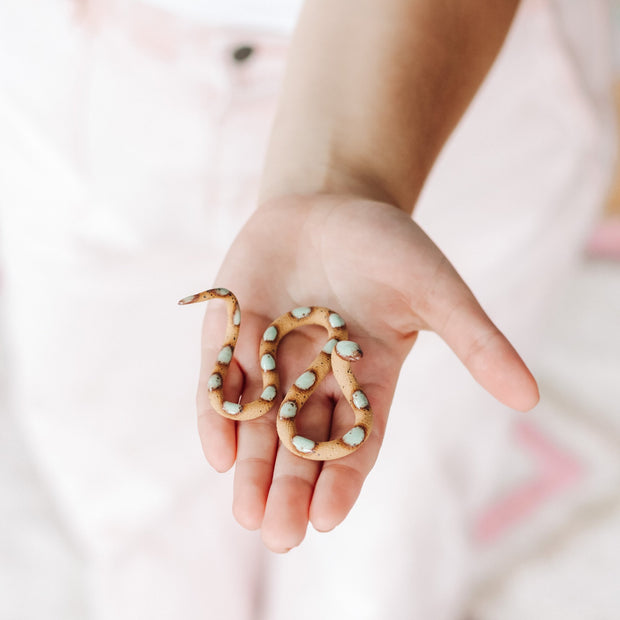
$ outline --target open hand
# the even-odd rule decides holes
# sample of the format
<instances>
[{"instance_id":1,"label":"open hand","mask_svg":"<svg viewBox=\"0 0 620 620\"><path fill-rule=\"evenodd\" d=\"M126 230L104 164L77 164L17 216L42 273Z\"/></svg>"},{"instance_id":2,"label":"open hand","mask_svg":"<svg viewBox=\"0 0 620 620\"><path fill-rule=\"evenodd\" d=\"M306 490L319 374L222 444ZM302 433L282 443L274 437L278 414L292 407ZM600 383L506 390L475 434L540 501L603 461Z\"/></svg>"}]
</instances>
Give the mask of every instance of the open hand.
<instances>
[{"instance_id":1,"label":"open hand","mask_svg":"<svg viewBox=\"0 0 620 620\"><path fill-rule=\"evenodd\" d=\"M261 528L264 544L273 551L284 552L302 542L309 522L319 531L331 530L346 517L379 453L400 368L421 329L431 329L444 339L474 377L488 391L507 406L528 411L538 400L537 384L512 346L491 322L447 259L409 216L391 205L347 196L320 195L307 197L291 196L261 206L243 228L226 257L215 284L234 291L242 308L241 334L225 387L226 399L252 401L262 392L258 353L259 342L267 325L281 314L299 306L327 306L346 319L350 338L360 344L365 356L353 369L373 408L376 420L370 437L360 449L342 459L323 463L299 458L279 444L275 423L276 407L269 414L252 421L236 422L223 418L210 407L207 383L223 339L226 320L224 303L209 302L203 332L202 364L197 402L199 431L205 456L215 469L224 472L236 462L233 511L240 524L249 529ZM302 435L319 441L335 437L351 426L353 414L331 375L321 383L298 417L298 429ZM278 354L278 370L285 391L325 343L326 332L319 327L298 329L284 340Z\"/></svg>"}]
</instances>

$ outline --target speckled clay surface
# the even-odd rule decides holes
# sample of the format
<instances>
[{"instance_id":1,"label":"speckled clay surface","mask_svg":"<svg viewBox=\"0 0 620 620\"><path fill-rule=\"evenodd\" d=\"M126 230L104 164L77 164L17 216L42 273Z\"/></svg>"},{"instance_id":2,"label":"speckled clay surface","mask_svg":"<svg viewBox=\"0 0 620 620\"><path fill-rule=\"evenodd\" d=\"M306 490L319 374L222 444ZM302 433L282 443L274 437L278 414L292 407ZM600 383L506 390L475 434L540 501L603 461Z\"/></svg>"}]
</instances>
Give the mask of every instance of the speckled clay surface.
<instances>
[{"instance_id":1,"label":"speckled clay surface","mask_svg":"<svg viewBox=\"0 0 620 620\"><path fill-rule=\"evenodd\" d=\"M351 363L361 358L361 349L355 342L349 341L345 322L340 315L326 308L305 306L296 308L273 321L265 330L259 349L259 359L263 377L263 389L260 399L244 404L224 401L223 386L238 337L241 315L238 300L227 288L214 288L183 299L178 303L184 305L215 299L225 300L228 307L228 322L223 344L208 383L209 396L212 407L222 415L230 419L240 421L258 418L272 409L280 388L277 366L277 347L285 336L296 328L311 324L324 327L327 332L326 344L306 370L300 374L283 398L277 418L277 430L282 443L293 453L307 459L324 461L340 458L358 449L369 436L372 426L373 415L367 398L352 372ZM337 382L355 414L355 424L342 437L328 441L318 442L298 434L295 421L306 401L330 370L334 372Z\"/></svg>"}]
</instances>

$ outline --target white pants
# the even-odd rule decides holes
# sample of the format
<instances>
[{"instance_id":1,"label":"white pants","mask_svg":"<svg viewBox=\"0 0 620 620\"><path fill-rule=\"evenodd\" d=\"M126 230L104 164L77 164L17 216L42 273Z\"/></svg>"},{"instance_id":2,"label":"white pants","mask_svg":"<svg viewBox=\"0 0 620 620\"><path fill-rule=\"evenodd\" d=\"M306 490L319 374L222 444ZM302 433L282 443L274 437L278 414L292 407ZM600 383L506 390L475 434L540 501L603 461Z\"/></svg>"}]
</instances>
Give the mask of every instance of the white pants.
<instances>
[{"instance_id":1,"label":"white pants","mask_svg":"<svg viewBox=\"0 0 620 620\"><path fill-rule=\"evenodd\" d=\"M45 558L45 528L39 528L42 552L8 559L2 570L12 585L0 599L0 616L15 618L272 620L322 618L440 620L458 618L466 601L471 554L468 532L479 508L501 475L501 457L512 414L483 392L437 338L424 333L404 367L381 456L349 518L331 534L310 533L301 547L282 557L265 552L256 533L245 532L231 519L231 476L212 473L203 461L195 431L193 399L198 366L200 314L175 306L178 297L210 285L225 251L253 207L256 185L286 51L286 40L246 31L212 30L133 4L77 20L67 2L6 0L0 10L0 212L4 313L10 389L5 419L15 421L26 451L12 455L7 471L18 471L20 459L32 461L50 500L50 517L79 568L67 573ZM578 31L589 53L580 55L551 1L532 0L523 7L499 61L437 163L415 216L457 267L495 321L528 360L534 358L540 326L557 284L566 276L602 200L612 161L610 113L603 90L607 67L600 60L585 84L583 62L603 54L604 15L589 4L590 21ZM0 533L19 554L35 527L26 515L15 515ZM244 61L233 60L234 48L248 43L255 51Z\"/></svg>"}]
</instances>

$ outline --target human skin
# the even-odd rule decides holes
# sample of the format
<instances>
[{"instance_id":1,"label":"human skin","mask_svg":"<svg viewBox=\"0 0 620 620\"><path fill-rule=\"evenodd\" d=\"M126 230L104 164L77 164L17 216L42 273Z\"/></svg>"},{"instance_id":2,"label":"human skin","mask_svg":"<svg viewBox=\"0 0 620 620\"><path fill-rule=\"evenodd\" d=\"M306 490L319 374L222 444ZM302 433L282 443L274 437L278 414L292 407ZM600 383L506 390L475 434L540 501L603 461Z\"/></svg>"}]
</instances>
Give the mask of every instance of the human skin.
<instances>
[{"instance_id":1,"label":"human skin","mask_svg":"<svg viewBox=\"0 0 620 620\"><path fill-rule=\"evenodd\" d=\"M490 68L509 28L518 2L514 0L464 0L459 3L427 0L310 0L304 7L291 47L286 77L266 162L259 206L229 250L215 282L235 292L242 309L242 331L224 391L228 400L253 400L262 390L257 346L266 326L280 314L301 305L327 306L345 317L351 338L360 344L365 356L354 368L376 415L373 432L363 447L345 458L324 463L300 459L278 444L274 411L259 419L238 423L221 417L209 406L207 382L220 347L226 318L224 304L211 301L205 316L200 380L197 398L199 432L206 458L218 472L235 467L233 513L243 527L260 530L265 545L274 552L285 552L302 542L309 522L319 531L328 531L342 522L355 502L380 449L400 368L421 329L434 330L451 348L477 381L502 403L524 412L538 403L537 384L515 350L487 316L449 261L410 216L433 162ZM336 436L349 428L353 414L332 377L321 384L298 418L299 433L318 440ZM318 328L299 330L286 338L277 357L283 386L290 385L324 344L325 331Z\"/></svg>"}]
</instances>

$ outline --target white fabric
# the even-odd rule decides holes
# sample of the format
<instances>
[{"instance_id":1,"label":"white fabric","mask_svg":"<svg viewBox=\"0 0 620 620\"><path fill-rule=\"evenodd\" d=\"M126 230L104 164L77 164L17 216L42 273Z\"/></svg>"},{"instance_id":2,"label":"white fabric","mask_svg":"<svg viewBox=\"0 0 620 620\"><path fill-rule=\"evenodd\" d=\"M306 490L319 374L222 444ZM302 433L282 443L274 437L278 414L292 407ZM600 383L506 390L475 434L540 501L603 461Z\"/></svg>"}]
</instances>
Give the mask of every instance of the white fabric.
<instances>
[{"instance_id":1,"label":"white fabric","mask_svg":"<svg viewBox=\"0 0 620 620\"><path fill-rule=\"evenodd\" d=\"M258 0L145 0L149 4L164 9L174 14L190 19L205 22L213 26L231 26L247 28L253 28L275 32L290 33L294 27L303 0L270 0L266 2Z\"/></svg>"},{"instance_id":2,"label":"white fabric","mask_svg":"<svg viewBox=\"0 0 620 620\"><path fill-rule=\"evenodd\" d=\"M6 0L0 10L0 194L3 284L11 373L12 410L62 523L79 552L87 582L88 619L158 618L264 620L296 618L369 618L452 620L459 617L466 597L469 553L465 530L494 483L510 413L481 391L437 338L424 333L403 371L382 455L349 519L329 535L310 534L301 548L282 558L264 552L256 535L238 529L230 515L230 478L206 471L195 435L193 400L201 310L177 309L175 300L210 283L227 247L250 210L285 54L285 41L256 36L257 51L250 64L233 65L228 52L240 36L227 30L187 31L188 43L149 47L123 24L108 23L92 30L77 27L66 2ZM565 276L605 192L612 156L610 112L604 93L604 3L571 3L583 45L574 46L551 1L526 1L497 65L434 170L415 216L454 262L493 317L526 355L535 351L536 331L558 280ZM27 606L39 618L72 583L58 582L41 601L2 597L0 616L13 617ZM589 59L599 57L596 74L583 75ZM1 535L20 530L17 519Z\"/></svg>"}]
</instances>

